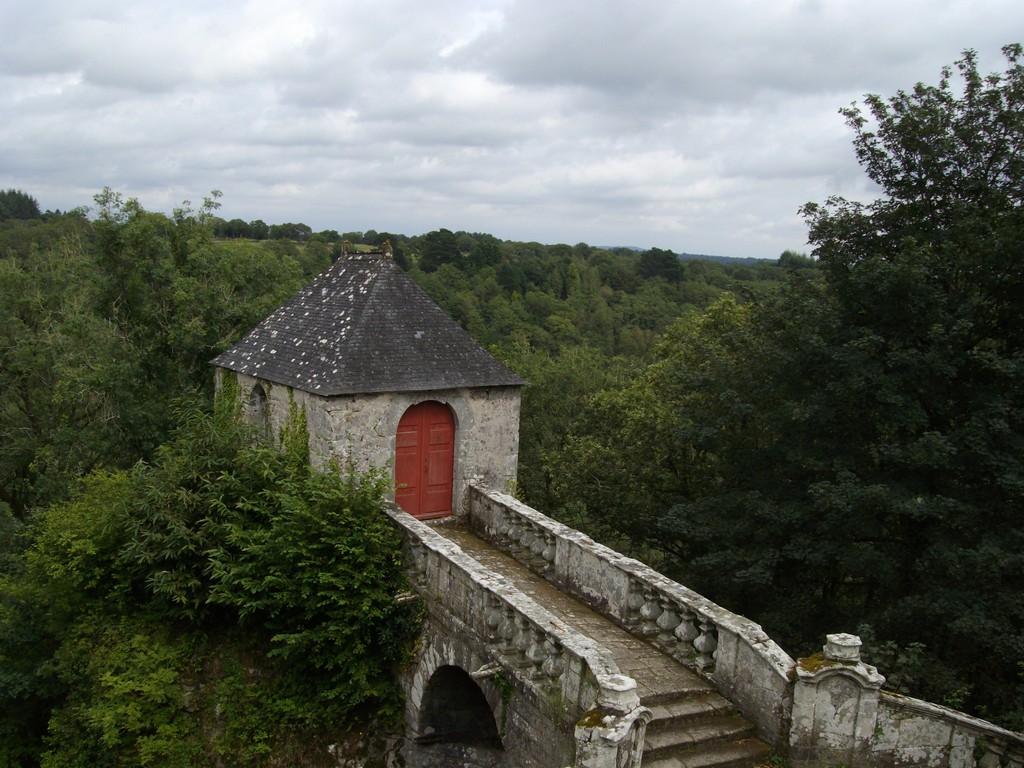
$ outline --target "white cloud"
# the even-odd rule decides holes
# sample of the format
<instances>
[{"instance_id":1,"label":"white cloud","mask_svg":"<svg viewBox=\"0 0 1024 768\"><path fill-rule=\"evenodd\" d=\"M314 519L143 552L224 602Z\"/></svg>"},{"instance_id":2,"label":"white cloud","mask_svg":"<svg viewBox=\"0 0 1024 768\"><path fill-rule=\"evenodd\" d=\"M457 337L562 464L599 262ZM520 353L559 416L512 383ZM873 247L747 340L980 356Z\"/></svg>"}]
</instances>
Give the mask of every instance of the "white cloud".
<instances>
[{"instance_id":1,"label":"white cloud","mask_svg":"<svg viewBox=\"0 0 1024 768\"><path fill-rule=\"evenodd\" d=\"M198 199L214 187L224 191L224 215L278 221L304 221L316 229L379 229L414 234L438 227L490 232L502 238L563 242L624 243L699 252L773 257L786 248L802 248L806 229L795 212L802 203L836 193L855 196L872 194L855 162L838 108L870 91L888 94L922 80L930 82L967 47L978 48L983 69L1000 69L999 46L1021 36L1024 11L1017 0L797 0L773 3L726 0L713 4L604 0L301 0L285 3L257 0L127 2L123 0L17 0L0 8L8 42L0 52L0 186L25 189L51 209L86 204L106 184L165 211L184 198Z\"/></svg>"}]
</instances>

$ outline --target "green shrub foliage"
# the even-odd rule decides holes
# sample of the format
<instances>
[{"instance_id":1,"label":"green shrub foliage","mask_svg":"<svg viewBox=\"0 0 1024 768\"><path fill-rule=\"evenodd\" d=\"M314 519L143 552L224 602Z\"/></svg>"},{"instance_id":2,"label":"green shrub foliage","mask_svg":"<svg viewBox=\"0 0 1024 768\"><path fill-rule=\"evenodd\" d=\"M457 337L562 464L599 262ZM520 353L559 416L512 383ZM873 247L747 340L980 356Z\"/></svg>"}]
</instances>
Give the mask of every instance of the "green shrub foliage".
<instances>
[{"instance_id":1,"label":"green shrub foliage","mask_svg":"<svg viewBox=\"0 0 1024 768\"><path fill-rule=\"evenodd\" d=\"M181 407L175 437L159 449L152 463L115 473L97 473L85 479L71 501L51 508L37 518L21 569L3 576L0 621L0 712L2 733L20 733L3 747L9 765L82 766L261 764L272 753L297 755L311 743L305 734L337 731L338 724L397 714L399 697L393 676L417 629L416 615L393 598L404 586L399 535L382 510L383 478L311 466L303 438L282 446L267 445L237 419L237 395L229 388L212 412ZM49 720L46 752L38 742L44 720ZM27 709L35 714L30 734L24 727Z\"/></svg>"}]
</instances>

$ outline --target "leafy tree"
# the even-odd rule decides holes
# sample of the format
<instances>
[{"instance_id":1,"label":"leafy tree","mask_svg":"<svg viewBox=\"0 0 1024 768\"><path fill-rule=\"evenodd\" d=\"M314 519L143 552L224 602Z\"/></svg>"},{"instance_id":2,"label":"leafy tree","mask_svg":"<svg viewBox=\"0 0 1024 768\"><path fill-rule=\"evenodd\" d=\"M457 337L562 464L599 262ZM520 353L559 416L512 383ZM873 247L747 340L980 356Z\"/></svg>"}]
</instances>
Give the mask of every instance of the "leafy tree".
<instances>
[{"instance_id":1,"label":"leafy tree","mask_svg":"<svg viewBox=\"0 0 1024 768\"><path fill-rule=\"evenodd\" d=\"M604 250L591 250L586 262L598 270L602 284L608 286L615 291L619 291L630 294L637 290L641 279L636 270L637 259L635 254L627 250L616 253Z\"/></svg>"},{"instance_id":2,"label":"leafy tree","mask_svg":"<svg viewBox=\"0 0 1024 768\"><path fill-rule=\"evenodd\" d=\"M318 472L310 467L304 414L296 412L282 451L252 442L248 430L237 421L235 401L229 390L213 417L193 410L186 412L177 439L163 448L152 468L137 470L125 557L135 584L142 585L166 616L216 625L225 619L224 609L271 634L271 655L281 656L291 668L319 680L320 695L349 710L366 705L394 706L389 666L400 659L410 626L392 597L402 579L398 536L380 510L384 489L382 477L358 477L334 465Z\"/></svg>"},{"instance_id":3,"label":"leafy tree","mask_svg":"<svg viewBox=\"0 0 1024 768\"><path fill-rule=\"evenodd\" d=\"M306 243L297 251L296 258L300 265L304 277L311 279L325 270L333 263L333 250L320 235L312 235Z\"/></svg>"},{"instance_id":4,"label":"leafy tree","mask_svg":"<svg viewBox=\"0 0 1024 768\"><path fill-rule=\"evenodd\" d=\"M868 205L833 198L824 207L806 206L811 239L834 296L847 350L857 349L861 374L872 371L880 384L869 401L877 411L862 423L860 444L869 450L847 482L835 481L821 489L834 497L844 485L881 487L905 520L906 559L900 591L882 622L901 641L927 625L934 633L932 650L971 670L972 702L1003 710L1024 648L1022 529L1018 520L1024 476L1024 221L1024 70L1020 45L1005 46L1006 72L981 76L971 50L955 63L960 85L952 85L953 68L944 69L938 86L919 86L890 98L866 97L870 118L855 106L844 110L861 164L886 194ZM977 627L993 645L978 663ZM941 606L947 620L937 622L933 606Z\"/></svg>"},{"instance_id":5,"label":"leafy tree","mask_svg":"<svg viewBox=\"0 0 1024 768\"><path fill-rule=\"evenodd\" d=\"M670 282L679 282L683 275L683 267L677 255L670 251L656 248L652 248L642 253L639 262L639 272L643 278L661 277Z\"/></svg>"},{"instance_id":6,"label":"leafy tree","mask_svg":"<svg viewBox=\"0 0 1024 768\"><path fill-rule=\"evenodd\" d=\"M444 228L425 234L421 240L419 266L425 272L432 272L438 269L442 264L457 264L460 259L460 253L458 241L454 233Z\"/></svg>"},{"instance_id":7,"label":"leafy tree","mask_svg":"<svg viewBox=\"0 0 1024 768\"><path fill-rule=\"evenodd\" d=\"M111 416L117 408L116 373L132 369L136 356L114 325L95 311L102 278L79 231L73 230L46 249L30 248L24 258L15 255L0 261L0 471L0 501L7 502L16 517L25 518L32 506L63 497L70 479L105 462L130 461L121 448L123 437Z\"/></svg>"},{"instance_id":8,"label":"leafy tree","mask_svg":"<svg viewBox=\"0 0 1024 768\"><path fill-rule=\"evenodd\" d=\"M310 227L302 223L295 223L289 222L281 224L274 224L269 226L269 238L277 240L291 240L297 242L304 242L312 235L312 231Z\"/></svg>"},{"instance_id":9,"label":"leafy tree","mask_svg":"<svg viewBox=\"0 0 1024 768\"><path fill-rule=\"evenodd\" d=\"M213 231L216 236L227 238L245 238L252 237L252 230L250 224L239 218L236 218L229 221L218 220L214 225Z\"/></svg>"},{"instance_id":10,"label":"leafy tree","mask_svg":"<svg viewBox=\"0 0 1024 768\"><path fill-rule=\"evenodd\" d=\"M788 270L796 270L814 268L816 264L813 258L806 254L787 249L780 256L778 262L779 266Z\"/></svg>"},{"instance_id":11,"label":"leafy tree","mask_svg":"<svg viewBox=\"0 0 1024 768\"><path fill-rule=\"evenodd\" d=\"M508 292L515 292L520 293L525 291L527 287L526 275L521 267L506 260L504 260L499 267L496 273L496 278L502 288Z\"/></svg>"},{"instance_id":12,"label":"leafy tree","mask_svg":"<svg viewBox=\"0 0 1024 768\"><path fill-rule=\"evenodd\" d=\"M476 239L473 245L468 260L469 265L474 269L479 269L490 266L495 266L501 262L501 251L498 243L494 237Z\"/></svg>"},{"instance_id":13,"label":"leafy tree","mask_svg":"<svg viewBox=\"0 0 1024 768\"><path fill-rule=\"evenodd\" d=\"M38 203L31 195L19 190L9 189L0 192L0 221L11 219L27 220L43 218Z\"/></svg>"},{"instance_id":14,"label":"leafy tree","mask_svg":"<svg viewBox=\"0 0 1024 768\"><path fill-rule=\"evenodd\" d=\"M270 227L262 219L256 219L248 223L249 231L249 236L257 240L267 240L270 236Z\"/></svg>"},{"instance_id":15,"label":"leafy tree","mask_svg":"<svg viewBox=\"0 0 1024 768\"><path fill-rule=\"evenodd\" d=\"M628 361L608 357L584 346L568 346L555 358L544 350L532 349L527 339L520 335L502 354L504 362L530 383L524 390L520 439L519 485L523 497L536 507L566 517L567 513L558 511L568 503L554 493L555 487L561 485L557 460L564 450L564 443L583 414L582 408L587 398L603 389L621 386L632 372ZM576 514L580 511L574 508L570 514Z\"/></svg>"},{"instance_id":16,"label":"leafy tree","mask_svg":"<svg viewBox=\"0 0 1024 768\"><path fill-rule=\"evenodd\" d=\"M106 190L97 196L98 216L93 225L79 215L55 216L40 222L3 222L0 240L0 406L0 498L22 519L32 508L64 497L72 479L99 466L127 466L148 455L170 434L172 401L212 387L208 360L237 339L299 287L304 279L297 258L246 242L213 242L212 231L215 196L196 211L185 205L169 216L145 211L138 203Z\"/></svg>"}]
</instances>

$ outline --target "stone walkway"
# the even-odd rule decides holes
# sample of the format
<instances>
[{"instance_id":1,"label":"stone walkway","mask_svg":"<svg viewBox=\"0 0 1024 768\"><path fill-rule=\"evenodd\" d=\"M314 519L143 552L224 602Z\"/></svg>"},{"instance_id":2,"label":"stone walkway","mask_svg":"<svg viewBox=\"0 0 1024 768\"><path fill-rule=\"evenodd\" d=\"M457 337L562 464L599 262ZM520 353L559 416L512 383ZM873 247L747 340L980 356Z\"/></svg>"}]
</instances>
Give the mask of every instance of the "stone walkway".
<instances>
[{"instance_id":1,"label":"stone walkway","mask_svg":"<svg viewBox=\"0 0 1024 768\"><path fill-rule=\"evenodd\" d=\"M606 618L558 589L476 535L464 526L448 523L432 526L434 530L460 546L465 552L486 567L508 579L510 583L574 629L596 641L609 650L622 673L636 680L641 701L648 706L667 696L694 694L715 690L710 683L647 643L633 636Z\"/></svg>"}]
</instances>

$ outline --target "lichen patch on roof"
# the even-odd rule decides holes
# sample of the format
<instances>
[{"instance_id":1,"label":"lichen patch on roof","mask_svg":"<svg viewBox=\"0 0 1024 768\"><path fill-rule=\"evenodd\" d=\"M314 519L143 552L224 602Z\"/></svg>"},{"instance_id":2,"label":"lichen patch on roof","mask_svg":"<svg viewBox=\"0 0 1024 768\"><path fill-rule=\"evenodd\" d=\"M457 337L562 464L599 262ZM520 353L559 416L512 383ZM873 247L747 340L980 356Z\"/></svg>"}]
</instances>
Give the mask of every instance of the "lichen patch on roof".
<instances>
[{"instance_id":1,"label":"lichen patch on roof","mask_svg":"<svg viewBox=\"0 0 1024 768\"><path fill-rule=\"evenodd\" d=\"M391 259L379 254L348 253L257 326L243 340L211 361L217 366L322 395L332 395L397 391L421 391L461 387L520 386L526 382L491 356L422 291Z\"/></svg>"}]
</instances>

